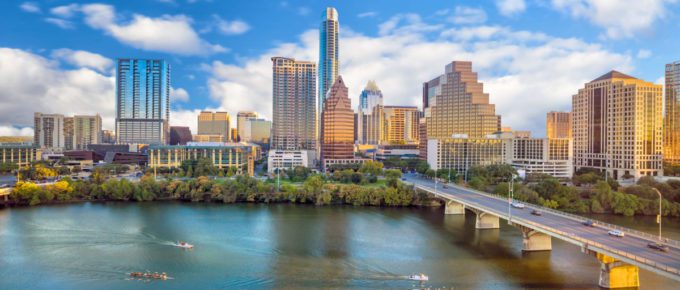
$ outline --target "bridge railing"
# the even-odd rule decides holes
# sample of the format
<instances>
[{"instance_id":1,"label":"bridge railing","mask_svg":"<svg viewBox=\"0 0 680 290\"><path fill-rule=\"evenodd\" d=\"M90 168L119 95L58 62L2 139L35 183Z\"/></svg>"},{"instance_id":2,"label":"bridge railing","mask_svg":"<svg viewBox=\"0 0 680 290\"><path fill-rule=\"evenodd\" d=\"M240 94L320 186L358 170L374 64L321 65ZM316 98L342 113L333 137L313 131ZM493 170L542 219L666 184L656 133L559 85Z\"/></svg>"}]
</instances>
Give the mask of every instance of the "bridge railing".
<instances>
[{"instance_id":1,"label":"bridge railing","mask_svg":"<svg viewBox=\"0 0 680 290\"><path fill-rule=\"evenodd\" d=\"M553 209L530 203L526 203L527 207L545 212L549 212L553 214L565 217L579 222L592 221L594 225L621 231L628 235L635 236L668 245L676 248L680 248L680 241L666 238L660 241L658 239L658 235L655 235L640 231L608 223L594 219L582 216ZM448 184L451 186L477 194L483 195L504 201L507 201L508 197L484 192L456 185Z\"/></svg>"}]
</instances>

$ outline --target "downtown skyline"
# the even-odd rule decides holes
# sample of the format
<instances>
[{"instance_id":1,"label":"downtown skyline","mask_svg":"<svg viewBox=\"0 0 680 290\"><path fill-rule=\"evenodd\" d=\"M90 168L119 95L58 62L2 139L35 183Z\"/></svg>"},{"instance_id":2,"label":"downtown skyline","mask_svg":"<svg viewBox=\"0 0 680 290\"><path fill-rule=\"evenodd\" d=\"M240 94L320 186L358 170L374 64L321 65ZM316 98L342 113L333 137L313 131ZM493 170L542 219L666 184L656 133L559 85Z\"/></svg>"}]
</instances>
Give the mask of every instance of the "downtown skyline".
<instances>
[{"instance_id":1,"label":"downtown skyline","mask_svg":"<svg viewBox=\"0 0 680 290\"><path fill-rule=\"evenodd\" d=\"M261 17L255 17L243 9L224 9L228 15L204 17L194 13L215 7L216 3L188 3L177 1L171 5L149 0L137 5L129 4L112 6L88 4L71 5L66 1L27 4L21 1L3 2L3 8L36 23L37 33L53 33L63 35L63 41L52 40L49 47L18 35L20 27L1 43L0 60L11 65L0 73L16 75L12 79L33 77L44 82L27 85L1 83L0 100L9 105L1 109L0 135L30 135L32 111L54 111L68 115L101 113L105 129L112 129L115 111L112 67L116 58L129 56L167 59L173 67L173 84L170 126L189 126L196 132L196 115L203 110L226 110L234 117L237 111L252 109L271 121L271 85L271 66L270 56L279 55L304 60L318 60L318 28L325 5L337 7L340 21L340 70L348 84L350 100L357 105L360 92L368 80L374 80L379 84L387 104L420 106L422 82L439 74L443 63L462 59L472 61L504 124L515 129L530 130L540 137L545 130L545 113L549 111L570 111L572 94L585 83L607 71L615 69L655 83L662 82L664 64L676 61L669 29L677 17L670 12L678 3L661 3L640 13L651 13L649 24L632 27L594 21L582 12L579 16L555 11L558 4L552 3L545 7L527 0L524 10L505 15L492 3L460 2L456 3L434 2L422 7L403 6L398 12L392 7L354 3L289 3L285 6L274 3L262 13L282 12L275 17L287 22L286 32L272 36ZM137 43L130 28L140 19L154 20L150 24L184 23L184 31L192 31L198 46L183 48L173 46L172 39L162 40L155 36ZM73 34L81 34L110 44L112 48L98 48L93 44L69 40ZM91 16L97 13L113 13L116 17L109 22L93 23ZM553 25L541 25L543 16L531 21L530 17L540 13L555 16ZM46 18L67 20L72 26L57 27ZM570 23L573 31L560 31L558 23ZM253 39L246 47L239 47L242 39ZM529 113L521 109L529 105L536 108ZM665 8L666 13L659 14L658 7ZM63 103L81 102L61 107ZM193 22L183 22L190 16Z\"/></svg>"}]
</instances>

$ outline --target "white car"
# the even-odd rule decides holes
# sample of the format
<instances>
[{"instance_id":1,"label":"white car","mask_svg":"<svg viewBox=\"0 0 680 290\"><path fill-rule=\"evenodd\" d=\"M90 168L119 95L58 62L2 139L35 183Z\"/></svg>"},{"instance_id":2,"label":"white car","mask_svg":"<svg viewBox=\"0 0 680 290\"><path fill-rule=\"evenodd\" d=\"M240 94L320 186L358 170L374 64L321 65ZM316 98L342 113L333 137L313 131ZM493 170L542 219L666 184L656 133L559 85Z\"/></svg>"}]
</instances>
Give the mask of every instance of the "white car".
<instances>
[{"instance_id":1,"label":"white car","mask_svg":"<svg viewBox=\"0 0 680 290\"><path fill-rule=\"evenodd\" d=\"M511 205L516 208L521 209L525 208L525 205L521 203L515 202L514 201Z\"/></svg>"},{"instance_id":2,"label":"white car","mask_svg":"<svg viewBox=\"0 0 680 290\"><path fill-rule=\"evenodd\" d=\"M609 235L617 237L623 237L625 236L624 232L617 230L610 230L608 233Z\"/></svg>"}]
</instances>

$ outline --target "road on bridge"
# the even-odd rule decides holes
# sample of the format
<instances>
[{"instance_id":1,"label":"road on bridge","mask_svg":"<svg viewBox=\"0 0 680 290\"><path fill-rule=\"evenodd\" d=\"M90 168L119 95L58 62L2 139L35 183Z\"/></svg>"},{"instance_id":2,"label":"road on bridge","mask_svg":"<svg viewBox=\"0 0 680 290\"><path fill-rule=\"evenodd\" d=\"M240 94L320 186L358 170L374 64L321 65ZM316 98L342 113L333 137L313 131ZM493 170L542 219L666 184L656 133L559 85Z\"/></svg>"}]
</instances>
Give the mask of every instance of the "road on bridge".
<instances>
[{"instance_id":1,"label":"road on bridge","mask_svg":"<svg viewBox=\"0 0 680 290\"><path fill-rule=\"evenodd\" d=\"M527 205L525 209L511 208L512 220L523 220L531 222L579 237L584 240L589 241L591 245L597 243L607 246L616 250L647 259L664 266L680 270L680 249L670 246L668 252L663 252L652 249L647 246L650 242L655 242L655 240L631 235L627 235L623 238L611 236L607 233L613 229L597 224L592 227L584 225L579 221L572 218L547 211L541 211L542 216L531 215L532 209ZM444 197L449 197L453 200L460 200L470 204L477 204L479 210L490 212L489 209L502 214L498 217L508 220L508 201L492 197L473 190L450 184L445 189L440 182L437 188L437 194ZM408 182L429 188L429 191L434 191L435 185L433 180L425 179L413 174L407 174L403 178ZM679 275L661 271L666 276L680 280ZM568 241L574 243L573 239Z\"/></svg>"}]
</instances>

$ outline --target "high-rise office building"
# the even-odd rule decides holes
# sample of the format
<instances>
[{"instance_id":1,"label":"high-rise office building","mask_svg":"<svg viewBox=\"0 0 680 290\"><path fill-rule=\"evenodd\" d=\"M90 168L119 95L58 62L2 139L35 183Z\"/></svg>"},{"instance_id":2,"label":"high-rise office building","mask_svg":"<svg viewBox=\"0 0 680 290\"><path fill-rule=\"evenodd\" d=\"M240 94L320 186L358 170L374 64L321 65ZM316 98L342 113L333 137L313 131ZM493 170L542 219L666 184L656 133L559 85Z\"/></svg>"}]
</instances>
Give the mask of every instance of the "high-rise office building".
<instances>
[{"instance_id":1,"label":"high-rise office building","mask_svg":"<svg viewBox=\"0 0 680 290\"><path fill-rule=\"evenodd\" d=\"M233 139L238 141L243 140L243 138L245 131L246 121L250 119L257 119L259 115L255 112L251 111L241 111L237 113L237 128L238 132L237 136L232 136Z\"/></svg>"},{"instance_id":2,"label":"high-rise office building","mask_svg":"<svg viewBox=\"0 0 680 290\"><path fill-rule=\"evenodd\" d=\"M316 63L308 61L297 61L291 58L273 57L273 101L272 148L280 150L316 150L317 119L316 94Z\"/></svg>"},{"instance_id":3,"label":"high-rise office building","mask_svg":"<svg viewBox=\"0 0 680 290\"><path fill-rule=\"evenodd\" d=\"M647 175L656 176L662 174L662 133L663 87L616 71L611 71L588 83L573 96L572 103L574 162L575 169L590 168L605 171L616 179L630 177L638 178Z\"/></svg>"},{"instance_id":4,"label":"high-rise office building","mask_svg":"<svg viewBox=\"0 0 680 290\"><path fill-rule=\"evenodd\" d=\"M272 122L264 119L249 119L245 121L242 141L255 143L260 145L269 144L270 140L270 134Z\"/></svg>"},{"instance_id":5,"label":"high-rise office building","mask_svg":"<svg viewBox=\"0 0 680 290\"><path fill-rule=\"evenodd\" d=\"M57 148L64 149L66 145L66 138L64 132L64 116L60 114L44 114L37 112L34 115L34 145L35 145L41 148Z\"/></svg>"},{"instance_id":6,"label":"high-rise office building","mask_svg":"<svg viewBox=\"0 0 680 290\"><path fill-rule=\"evenodd\" d=\"M383 96L381 91L375 81L369 81L360 95L357 113L357 121L356 128L357 142L360 144L379 144L384 138L385 128L383 106Z\"/></svg>"},{"instance_id":7,"label":"high-rise office building","mask_svg":"<svg viewBox=\"0 0 680 290\"><path fill-rule=\"evenodd\" d=\"M116 141L115 132L111 130L103 130L101 131L102 139L101 143L104 144L115 144Z\"/></svg>"},{"instance_id":8,"label":"high-rise office building","mask_svg":"<svg viewBox=\"0 0 680 290\"><path fill-rule=\"evenodd\" d=\"M354 113L351 107L351 101L348 96L348 90L344 83L342 77L338 76L337 80L330 89L328 97L325 101L321 116L321 160L325 167L330 159L353 159L354 141Z\"/></svg>"},{"instance_id":9,"label":"high-rise office building","mask_svg":"<svg viewBox=\"0 0 680 290\"><path fill-rule=\"evenodd\" d=\"M170 65L163 60L153 59L119 59L117 64L116 85L116 135L118 143L127 144L165 144L169 141L170 87Z\"/></svg>"},{"instance_id":10,"label":"high-rise office building","mask_svg":"<svg viewBox=\"0 0 680 290\"><path fill-rule=\"evenodd\" d=\"M76 150L86 150L88 145L93 144L98 144L102 143L102 120L99 114L92 116L77 115L71 118L73 123L72 134L65 133L67 139L71 139L72 146L67 146L67 149Z\"/></svg>"},{"instance_id":11,"label":"high-rise office building","mask_svg":"<svg viewBox=\"0 0 680 290\"><path fill-rule=\"evenodd\" d=\"M680 60L666 65L665 70L665 105L664 128L664 142L663 161L672 164L680 164Z\"/></svg>"},{"instance_id":12,"label":"high-rise office building","mask_svg":"<svg viewBox=\"0 0 680 290\"><path fill-rule=\"evenodd\" d=\"M416 106L384 106L385 132L385 139L383 143L396 144L417 144L419 141L419 119L421 115Z\"/></svg>"},{"instance_id":13,"label":"high-rise office building","mask_svg":"<svg viewBox=\"0 0 680 290\"><path fill-rule=\"evenodd\" d=\"M198 122L197 135L221 135L222 142L228 142L232 140L230 127L231 123L230 115L226 112L214 112L202 111L198 117Z\"/></svg>"},{"instance_id":14,"label":"high-rise office building","mask_svg":"<svg viewBox=\"0 0 680 290\"><path fill-rule=\"evenodd\" d=\"M320 26L320 34L319 38L320 42L319 58L318 67L319 71L318 75L319 79L318 96L318 112L320 113L323 107L324 100L330 87L334 84L338 74L339 44L338 38L339 34L339 29L338 14L335 8L331 7L327 7L322 14L322 20Z\"/></svg>"},{"instance_id":15,"label":"high-rise office building","mask_svg":"<svg viewBox=\"0 0 680 290\"><path fill-rule=\"evenodd\" d=\"M171 126L170 129L170 140L169 145L185 145L189 142L193 142L191 131L189 127L181 126Z\"/></svg>"},{"instance_id":16,"label":"high-rise office building","mask_svg":"<svg viewBox=\"0 0 680 290\"><path fill-rule=\"evenodd\" d=\"M546 126L546 138L572 138L572 121L571 112L560 112L552 111L547 113Z\"/></svg>"}]
</instances>

